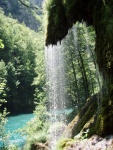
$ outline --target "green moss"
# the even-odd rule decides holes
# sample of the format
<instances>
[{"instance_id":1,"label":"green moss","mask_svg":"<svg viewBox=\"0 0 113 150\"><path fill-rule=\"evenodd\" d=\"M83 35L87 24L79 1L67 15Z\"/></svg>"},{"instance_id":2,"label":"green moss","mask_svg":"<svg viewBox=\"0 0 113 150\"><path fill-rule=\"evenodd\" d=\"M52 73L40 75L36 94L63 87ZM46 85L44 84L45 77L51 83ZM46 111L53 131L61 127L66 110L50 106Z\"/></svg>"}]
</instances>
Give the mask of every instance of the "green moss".
<instances>
[{"instance_id":1,"label":"green moss","mask_svg":"<svg viewBox=\"0 0 113 150\"><path fill-rule=\"evenodd\" d=\"M113 6L112 4L113 2L110 0L108 3L107 1L105 6L101 1L98 7L95 12L95 17L94 21L96 32L97 37L96 40L96 48L97 62L99 66L99 68L105 78L110 81L111 80L113 80L112 78L113 70L113 59L112 61L113 53L113 40L112 42L113 34L113 29L112 31L113 23L113 18L111 14L112 14L113 10Z\"/></svg>"},{"instance_id":2,"label":"green moss","mask_svg":"<svg viewBox=\"0 0 113 150\"><path fill-rule=\"evenodd\" d=\"M95 119L94 123L90 128L89 136L94 135L92 134L97 134L101 136L105 136L113 133L113 127L112 129L113 119L113 96L112 92L113 94L113 90L111 87L111 90L109 89L110 92L105 97L102 101L102 105L100 114L97 115Z\"/></svg>"},{"instance_id":3,"label":"green moss","mask_svg":"<svg viewBox=\"0 0 113 150\"><path fill-rule=\"evenodd\" d=\"M87 122L86 123L80 133L80 135L84 137L84 136L86 133L87 131L87 137L90 137L92 133L91 134L92 131L91 126L94 126L95 119L95 115L93 115L93 117Z\"/></svg>"},{"instance_id":4,"label":"green moss","mask_svg":"<svg viewBox=\"0 0 113 150\"><path fill-rule=\"evenodd\" d=\"M113 120L113 89L111 89L113 88L109 89L109 92L105 98L103 99L102 103L102 107L101 120L101 124L100 125L102 129L102 133L100 133L104 136L105 135L112 134L113 132L113 126L112 128Z\"/></svg>"},{"instance_id":5,"label":"green moss","mask_svg":"<svg viewBox=\"0 0 113 150\"><path fill-rule=\"evenodd\" d=\"M72 139L67 139L69 138L65 139L67 138L63 138L59 140L57 144L57 148L55 149L60 150L64 150L64 148L65 148L72 144L73 142L74 144L74 140Z\"/></svg>"},{"instance_id":6,"label":"green moss","mask_svg":"<svg viewBox=\"0 0 113 150\"><path fill-rule=\"evenodd\" d=\"M104 94L103 92L104 98L102 99L101 106L101 110L100 114L97 118L96 124L94 128L93 127L93 132L99 134L103 136L105 136L109 134L113 134L113 130L112 126L113 122L113 76L113 53L113 29L112 31L113 23L113 18L111 14L112 14L113 10L113 1L110 0L106 2L104 6L102 2L101 1L98 7L97 11L95 11L95 23L94 21L96 32L96 50L95 48L97 58L97 62L99 66L99 68L103 76L103 88Z\"/></svg>"},{"instance_id":7,"label":"green moss","mask_svg":"<svg viewBox=\"0 0 113 150\"><path fill-rule=\"evenodd\" d=\"M50 2L48 8L47 6L48 16L48 22L49 20L48 24L47 31L46 43L49 44L56 44L58 40L57 40L58 38L60 42L62 38L62 35L66 35L68 31L67 28L68 30L68 24L67 19L65 13L65 9L63 5L61 0L53 0L55 1L51 1L51 4ZM61 30L62 32L62 33L60 32Z\"/></svg>"},{"instance_id":8,"label":"green moss","mask_svg":"<svg viewBox=\"0 0 113 150\"><path fill-rule=\"evenodd\" d=\"M101 121L101 117L99 114L98 117L96 116L93 123L89 126L90 131L89 129L88 137L90 137L94 134L101 135L103 127L103 122L101 122L102 120Z\"/></svg>"},{"instance_id":9,"label":"green moss","mask_svg":"<svg viewBox=\"0 0 113 150\"><path fill-rule=\"evenodd\" d=\"M89 0L84 3L84 1L82 0L72 0L71 2L68 0L46 0L47 6L46 5L48 17L47 33L46 40L46 45L52 44L56 44L57 42L62 40L66 35L68 33L68 29L72 27L73 23L78 21L82 21L82 19L87 20L89 24L92 24L92 11L90 11L89 7L93 7L92 6Z\"/></svg>"},{"instance_id":10,"label":"green moss","mask_svg":"<svg viewBox=\"0 0 113 150\"><path fill-rule=\"evenodd\" d=\"M91 97L83 107L79 113L68 126L66 129L66 131L65 131L63 136L70 138L72 138L83 130L83 133L85 129L87 130L88 126L89 126L88 123L90 124L92 123L91 120L93 118L97 111L97 102L98 98L97 96L99 95L95 95ZM86 126L84 125L88 125L87 128L86 127Z\"/></svg>"},{"instance_id":11,"label":"green moss","mask_svg":"<svg viewBox=\"0 0 113 150\"><path fill-rule=\"evenodd\" d=\"M83 128L85 124L89 121L90 121L90 120L95 113L96 111L97 106L97 102L95 100L89 107L85 113L82 117L81 119L80 117L79 123L76 127L73 133L74 135L73 136L79 133Z\"/></svg>"}]
</instances>

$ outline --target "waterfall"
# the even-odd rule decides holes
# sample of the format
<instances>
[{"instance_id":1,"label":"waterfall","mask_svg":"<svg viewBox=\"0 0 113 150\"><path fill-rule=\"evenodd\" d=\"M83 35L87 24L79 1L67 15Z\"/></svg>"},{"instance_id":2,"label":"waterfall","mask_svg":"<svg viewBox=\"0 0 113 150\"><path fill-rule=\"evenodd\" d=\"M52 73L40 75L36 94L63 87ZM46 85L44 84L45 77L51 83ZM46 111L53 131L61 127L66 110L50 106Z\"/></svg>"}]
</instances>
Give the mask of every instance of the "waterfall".
<instances>
[{"instance_id":1,"label":"waterfall","mask_svg":"<svg viewBox=\"0 0 113 150\"><path fill-rule=\"evenodd\" d=\"M74 113L74 114L80 111L81 108L83 107L87 100L89 98L95 94L100 92L101 86L101 80L100 76L98 72L97 65L95 65L95 61L94 52L91 51L94 50L94 45L92 49L90 49L91 40L90 42L88 32L86 26L85 26L81 24L75 25L73 25L72 29L70 29L67 36L63 39L61 43L57 43L55 47L51 45L45 48L45 52L46 72L47 96L48 101L49 121L51 125L50 124L50 129L48 130L49 140L50 149L55 150L55 145L58 140L62 135L67 123L68 123L67 118L71 120L71 116L67 116L66 110L73 107ZM100 106L99 99L98 100L98 106Z\"/></svg>"},{"instance_id":2,"label":"waterfall","mask_svg":"<svg viewBox=\"0 0 113 150\"><path fill-rule=\"evenodd\" d=\"M66 121L66 112L65 114L66 108L66 101L65 79L65 62L64 53L62 45L61 46L59 42L56 47L51 45L45 48L45 55L46 65L47 89L48 93L47 97L49 102L48 110L49 108L49 120L51 124L50 135L50 141L52 141L54 146L54 144L58 139L63 131L65 127ZM53 149L53 145L52 147L51 145L51 149ZM52 143L50 144L52 145Z\"/></svg>"},{"instance_id":3,"label":"waterfall","mask_svg":"<svg viewBox=\"0 0 113 150\"><path fill-rule=\"evenodd\" d=\"M61 113L65 112L66 107L65 86L65 62L63 53L63 49L61 45L60 46L59 42L57 46L50 46L45 49L46 63L47 81L48 94L49 106L49 110L51 114L51 119L50 117L51 122L55 122L62 121L66 123L66 118L64 114Z\"/></svg>"}]
</instances>

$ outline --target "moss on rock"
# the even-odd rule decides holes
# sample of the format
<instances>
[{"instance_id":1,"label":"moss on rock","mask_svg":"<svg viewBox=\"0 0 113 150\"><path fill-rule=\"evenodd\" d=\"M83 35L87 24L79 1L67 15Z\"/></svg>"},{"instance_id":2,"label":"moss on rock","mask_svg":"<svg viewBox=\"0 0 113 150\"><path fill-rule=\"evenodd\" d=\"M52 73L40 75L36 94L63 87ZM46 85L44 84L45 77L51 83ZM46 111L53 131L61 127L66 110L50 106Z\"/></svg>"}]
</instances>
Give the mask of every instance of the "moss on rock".
<instances>
[{"instance_id":1,"label":"moss on rock","mask_svg":"<svg viewBox=\"0 0 113 150\"><path fill-rule=\"evenodd\" d=\"M87 21L88 24L93 24L92 15L93 12L91 8L93 7L93 5L92 1L88 0L72 0L71 2L68 0L46 0L47 4L48 20L47 30L46 41L46 45L53 44L57 44L57 42L62 40L67 34L68 33L68 29L72 27L73 23L77 21L81 21L83 20Z\"/></svg>"},{"instance_id":2,"label":"moss on rock","mask_svg":"<svg viewBox=\"0 0 113 150\"><path fill-rule=\"evenodd\" d=\"M82 130L83 130L84 127L87 122L90 122L91 124L90 120L94 115L95 113L96 115L97 109L97 99L98 99L97 95L93 95L95 96L91 97L83 107L79 113L72 121L68 126L65 131L63 136L70 138L72 138L76 135Z\"/></svg>"},{"instance_id":3,"label":"moss on rock","mask_svg":"<svg viewBox=\"0 0 113 150\"><path fill-rule=\"evenodd\" d=\"M113 133L113 90L110 90L110 91L104 99L103 99L102 103L102 107L101 110L102 108L101 115L99 118L99 123L100 121L98 129L102 131L101 132L100 134L103 136L105 136Z\"/></svg>"}]
</instances>

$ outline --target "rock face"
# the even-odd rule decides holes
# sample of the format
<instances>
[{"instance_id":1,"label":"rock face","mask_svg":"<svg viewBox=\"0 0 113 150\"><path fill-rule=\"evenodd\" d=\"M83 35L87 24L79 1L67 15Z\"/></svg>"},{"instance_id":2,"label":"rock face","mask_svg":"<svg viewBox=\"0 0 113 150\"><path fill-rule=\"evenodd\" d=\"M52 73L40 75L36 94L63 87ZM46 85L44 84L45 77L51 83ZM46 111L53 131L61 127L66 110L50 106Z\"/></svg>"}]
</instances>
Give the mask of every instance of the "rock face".
<instances>
[{"instance_id":1,"label":"rock face","mask_svg":"<svg viewBox=\"0 0 113 150\"><path fill-rule=\"evenodd\" d=\"M55 44L63 39L67 33L69 28L73 25L72 24L82 20L86 21L89 25L93 25L95 29L96 33L96 46L95 50L96 54L97 62L100 71L103 77L103 97L101 101L100 107L101 109L100 113L97 118L96 124L93 131L95 134L95 132L101 135L107 135L113 133L113 126L112 128L113 120L113 68L113 17L113 0L108 0L110 1L104 0L72 0L70 3L70 0L52 0L52 1L48 6L48 22L46 40L46 45L53 44Z\"/></svg>"},{"instance_id":2,"label":"rock face","mask_svg":"<svg viewBox=\"0 0 113 150\"><path fill-rule=\"evenodd\" d=\"M50 150L47 143L35 143L37 144L32 144L31 146L31 150Z\"/></svg>"},{"instance_id":3,"label":"rock face","mask_svg":"<svg viewBox=\"0 0 113 150\"><path fill-rule=\"evenodd\" d=\"M74 144L72 144L65 149L66 150L87 150L85 149L90 150L112 150L113 148L113 136L109 136L105 138L100 137L100 136L95 135L93 136L89 139L78 140L74 140L76 141L72 143Z\"/></svg>"},{"instance_id":4,"label":"rock face","mask_svg":"<svg viewBox=\"0 0 113 150\"><path fill-rule=\"evenodd\" d=\"M93 96L89 99L88 100L86 104L84 105L79 113L66 128L64 134L63 132L63 137L72 138L76 135L81 131L86 132L86 130L91 130L88 128L91 128L93 123L94 125L95 123L95 117L98 110L97 109L98 106L97 105L98 95L95 95ZM91 132L88 134L92 134Z\"/></svg>"},{"instance_id":5,"label":"rock face","mask_svg":"<svg viewBox=\"0 0 113 150\"><path fill-rule=\"evenodd\" d=\"M68 29L72 27L73 23L75 23L77 21L86 21L88 24L93 25L93 12L94 8L93 8L95 0L94 2L89 0L72 0L70 4L70 2L71 1L67 0L64 2L64 0L54 0L50 5L48 11L48 23L47 32L46 41L46 45L52 44L56 44L57 42L62 40L66 35L68 33Z\"/></svg>"}]
</instances>

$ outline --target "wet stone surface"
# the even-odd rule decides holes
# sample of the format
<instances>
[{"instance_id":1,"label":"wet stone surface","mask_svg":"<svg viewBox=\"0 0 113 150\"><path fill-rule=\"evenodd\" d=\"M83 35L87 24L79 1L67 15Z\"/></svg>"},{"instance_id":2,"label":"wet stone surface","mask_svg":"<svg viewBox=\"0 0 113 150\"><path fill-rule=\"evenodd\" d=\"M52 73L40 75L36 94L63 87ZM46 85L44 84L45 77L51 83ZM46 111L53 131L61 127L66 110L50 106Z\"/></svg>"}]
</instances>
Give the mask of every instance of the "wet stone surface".
<instances>
[{"instance_id":1,"label":"wet stone surface","mask_svg":"<svg viewBox=\"0 0 113 150\"><path fill-rule=\"evenodd\" d=\"M66 148L64 149L67 150L113 150L113 134L112 136L108 136L104 138L103 138L99 136L95 135L93 136L89 139L77 140L76 139L74 143L70 145Z\"/></svg>"}]
</instances>

